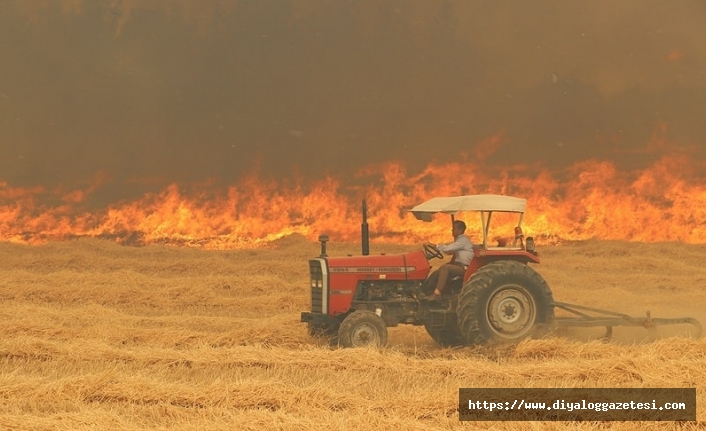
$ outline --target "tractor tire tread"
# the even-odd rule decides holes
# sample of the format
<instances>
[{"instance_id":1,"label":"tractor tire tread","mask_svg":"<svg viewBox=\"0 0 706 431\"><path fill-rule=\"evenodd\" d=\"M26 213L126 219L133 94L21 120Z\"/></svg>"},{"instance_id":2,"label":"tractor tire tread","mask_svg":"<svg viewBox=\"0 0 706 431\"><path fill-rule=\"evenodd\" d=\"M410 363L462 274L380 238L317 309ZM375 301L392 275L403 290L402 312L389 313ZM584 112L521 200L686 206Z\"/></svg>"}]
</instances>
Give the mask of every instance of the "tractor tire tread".
<instances>
[{"instance_id":1,"label":"tractor tire tread","mask_svg":"<svg viewBox=\"0 0 706 431\"><path fill-rule=\"evenodd\" d=\"M486 319L487 311L482 309L480 302L494 287L498 280L520 280L533 297L537 308L536 313L535 330L540 330L542 325L550 323L554 319L553 298L551 290L541 275L528 265L516 261L506 260L488 263L474 273L463 287L458 299L457 312L461 334L466 344L471 345L481 345L489 343L495 338L482 319Z\"/></svg>"}]
</instances>

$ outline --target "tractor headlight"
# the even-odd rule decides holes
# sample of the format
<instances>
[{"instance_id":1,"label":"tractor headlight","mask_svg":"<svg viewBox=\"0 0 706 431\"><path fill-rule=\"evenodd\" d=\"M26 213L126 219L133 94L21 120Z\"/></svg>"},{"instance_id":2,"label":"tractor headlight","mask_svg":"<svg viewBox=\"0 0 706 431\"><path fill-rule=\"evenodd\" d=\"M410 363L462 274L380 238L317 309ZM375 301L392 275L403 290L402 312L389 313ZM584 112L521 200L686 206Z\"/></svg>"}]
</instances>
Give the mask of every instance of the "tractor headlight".
<instances>
[{"instance_id":1,"label":"tractor headlight","mask_svg":"<svg viewBox=\"0 0 706 431\"><path fill-rule=\"evenodd\" d=\"M323 273L319 262L314 262L310 267L311 284L311 288L315 288L322 289L323 287Z\"/></svg>"}]
</instances>

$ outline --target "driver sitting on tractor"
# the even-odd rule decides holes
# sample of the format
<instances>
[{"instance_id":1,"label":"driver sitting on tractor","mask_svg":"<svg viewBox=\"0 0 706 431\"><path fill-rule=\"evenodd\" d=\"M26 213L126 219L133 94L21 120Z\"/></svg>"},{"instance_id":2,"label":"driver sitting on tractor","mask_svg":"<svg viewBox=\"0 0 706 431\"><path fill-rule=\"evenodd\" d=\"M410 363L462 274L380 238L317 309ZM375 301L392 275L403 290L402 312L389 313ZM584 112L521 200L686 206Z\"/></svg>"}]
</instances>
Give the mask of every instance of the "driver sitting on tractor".
<instances>
[{"instance_id":1,"label":"driver sitting on tractor","mask_svg":"<svg viewBox=\"0 0 706 431\"><path fill-rule=\"evenodd\" d=\"M439 251L446 254L453 255L452 259L447 263L442 265L427 278L422 286L422 292L429 298L439 297L441 294L445 293L447 281L456 276L463 276L473 257L473 245L471 240L464 233L466 229L466 224L460 220L453 221L452 233L454 238L454 242L447 244L440 244L435 246ZM434 288L433 292L430 291Z\"/></svg>"}]
</instances>

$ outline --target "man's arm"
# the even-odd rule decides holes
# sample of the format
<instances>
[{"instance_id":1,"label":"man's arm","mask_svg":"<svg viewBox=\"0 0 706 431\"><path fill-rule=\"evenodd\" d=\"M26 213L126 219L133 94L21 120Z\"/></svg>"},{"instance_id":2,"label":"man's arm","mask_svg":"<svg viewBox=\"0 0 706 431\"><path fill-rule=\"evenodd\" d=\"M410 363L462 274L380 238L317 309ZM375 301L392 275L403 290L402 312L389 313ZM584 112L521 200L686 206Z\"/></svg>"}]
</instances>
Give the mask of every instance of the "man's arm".
<instances>
[{"instance_id":1,"label":"man's arm","mask_svg":"<svg viewBox=\"0 0 706 431\"><path fill-rule=\"evenodd\" d=\"M453 242L448 244L441 244L437 245L437 248L442 252L448 254L453 254L457 251L462 250L464 247L462 243L458 239Z\"/></svg>"},{"instance_id":2,"label":"man's arm","mask_svg":"<svg viewBox=\"0 0 706 431\"><path fill-rule=\"evenodd\" d=\"M473 251L473 245L471 241L468 237L464 236L459 236L453 243L447 244L441 244L436 247L441 251L447 254L452 254L458 251L463 250Z\"/></svg>"}]
</instances>

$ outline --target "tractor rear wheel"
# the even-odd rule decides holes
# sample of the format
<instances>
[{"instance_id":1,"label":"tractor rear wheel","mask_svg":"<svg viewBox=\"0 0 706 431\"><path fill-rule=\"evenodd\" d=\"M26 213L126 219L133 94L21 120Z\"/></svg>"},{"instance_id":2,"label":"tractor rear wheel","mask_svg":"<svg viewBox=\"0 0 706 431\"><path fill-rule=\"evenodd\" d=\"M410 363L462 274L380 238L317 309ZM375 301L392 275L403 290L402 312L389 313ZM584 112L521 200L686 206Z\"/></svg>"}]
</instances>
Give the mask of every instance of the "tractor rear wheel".
<instances>
[{"instance_id":1,"label":"tractor rear wheel","mask_svg":"<svg viewBox=\"0 0 706 431\"><path fill-rule=\"evenodd\" d=\"M502 260L487 264L478 270L464 286L458 300L457 312L461 334L466 344L477 345L494 342L507 343L516 343L531 335L544 324L549 324L554 318L553 300L552 293L545 280L533 269L527 265L516 261Z\"/></svg>"},{"instance_id":2,"label":"tractor rear wheel","mask_svg":"<svg viewBox=\"0 0 706 431\"><path fill-rule=\"evenodd\" d=\"M363 310L356 310L345 318L342 322L338 331L338 336L339 344L343 347L362 347L367 346L378 347L382 347L387 344L388 334L386 323L381 317L371 311Z\"/></svg>"}]
</instances>

